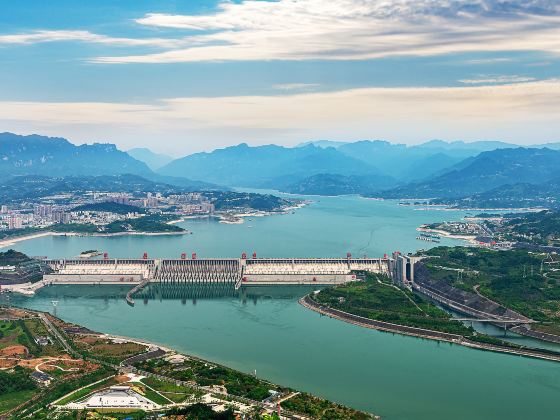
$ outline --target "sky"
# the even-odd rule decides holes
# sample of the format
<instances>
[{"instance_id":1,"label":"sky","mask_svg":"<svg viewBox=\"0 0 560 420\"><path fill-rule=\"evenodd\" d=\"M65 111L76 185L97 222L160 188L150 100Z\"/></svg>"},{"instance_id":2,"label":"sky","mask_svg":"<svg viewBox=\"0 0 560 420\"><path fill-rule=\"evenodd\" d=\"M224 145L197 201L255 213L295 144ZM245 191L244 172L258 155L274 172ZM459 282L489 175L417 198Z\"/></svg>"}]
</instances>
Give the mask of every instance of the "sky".
<instances>
[{"instance_id":1,"label":"sky","mask_svg":"<svg viewBox=\"0 0 560 420\"><path fill-rule=\"evenodd\" d=\"M560 140L560 0L248 0L226 1L205 0L161 1L133 0L98 0L89 3L70 0L1 0L0 5L0 130L26 134L34 133L67 138L74 143L111 142L123 149L142 147L178 156L245 142L254 145L275 143L288 146L319 139L340 140L382 139L413 145L432 139L461 140L499 140L528 145Z\"/></svg>"}]
</instances>

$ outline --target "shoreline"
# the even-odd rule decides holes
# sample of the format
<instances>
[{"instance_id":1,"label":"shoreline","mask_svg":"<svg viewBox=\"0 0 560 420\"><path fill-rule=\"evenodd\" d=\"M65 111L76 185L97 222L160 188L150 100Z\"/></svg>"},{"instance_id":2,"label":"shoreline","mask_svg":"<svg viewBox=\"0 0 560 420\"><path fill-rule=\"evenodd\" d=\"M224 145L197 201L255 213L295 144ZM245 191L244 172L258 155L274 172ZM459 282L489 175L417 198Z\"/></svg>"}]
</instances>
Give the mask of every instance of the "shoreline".
<instances>
[{"instance_id":1,"label":"shoreline","mask_svg":"<svg viewBox=\"0 0 560 420\"><path fill-rule=\"evenodd\" d=\"M284 385L275 380L257 377L262 384L278 388L280 390L275 394L270 393L273 398L278 394L279 399L255 399L251 396L231 393L224 389L215 389L214 385L201 383L197 380L182 379L152 370L134 367L132 359L138 358L150 353L158 353L149 359L165 358L179 356L184 360L193 360L216 367L222 367L245 376L252 376L252 374L231 366L228 361L216 361L202 355L194 354L187 350L182 350L156 341L97 331L71 321L65 320L59 316L48 311L9 304L0 304L0 308L21 310L31 314L31 318L46 319L42 322L50 324L49 317L61 322L64 326L56 325L51 325L55 336L66 349L68 360L82 359L116 370L108 376L96 381L71 390L48 404L49 407L60 408L68 408L73 400L61 405L57 403L83 389L102 382L107 379L122 374L124 368L124 374L134 373L136 378L145 377L153 377L157 379L198 390L203 392L211 401L203 400L204 403L217 402L222 405L233 405L236 409L247 412L252 408L264 409L268 413L275 413L280 403L301 393L307 392L294 390L291 385ZM126 358L120 362L103 360L96 354L84 355L77 350L67 344L67 340L73 342L71 338L61 336L58 330L63 329L65 324L87 329L72 334L84 335L109 340L115 344L133 343L146 347L143 351ZM362 409L354 408L350 405L333 401L314 393L308 393L311 397L319 400L333 407L341 407L352 412L365 415L364 418L381 419L379 415ZM303 411L295 412L288 408L282 407L283 418L312 419ZM168 398L170 404L162 405L160 409L179 407L194 404L199 401L189 402L172 400ZM165 390L155 390L147 386L167 399ZM153 410L139 409L148 413ZM126 382L135 382L138 380L130 379ZM120 407L113 407L119 412Z\"/></svg>"},{"instance_id":2,"label":"shoreline","mask_svg":"<svg viewBox=\"0 0 560 420\"><path fill-rule=\"evenodd\" d=\"M134 231L126 232L104 233L91 233L69 232L56 232L50 231L33 234L14 237L8 239L0 240L0 249L8 247L24 241L41 238L41 237L56 236L65 236L88 237L104 237L129 236L160 236L181 235L190 234L190 231L184 230L185 231L169 232L140 232Z\"/></svg>"},{"instance_id":3,"label":"shoreline","mask_svg":"<svg viewBox=\"0 0 560 420\"><path fill-rule=\"evenodd\" d=\"M434 233L446 238L451 239L461 240L471 243L469 244L477 245L476 236L472 235L468 235L452 234L446 231L438 229L433 229L421 226L415 229L420 232Z\"/></svg>"},{"instance_id":4,"label":"shoreline","mask_svg":"<svg viewBox=\"0 0 560 420\"><path fill-rule=\"evenodd\" d=\"M556 355L552 354L542 353L537 350L519 349L504 347L471 341L462 336L435 331L405 326L374 320L331 308L326 307L316 302L308 295L299 299L299 303L305 308L326 316L361 327L366 328L409 336L437 341L442 341L460 345L465 347L482 350L533 358L555 362L560 362L560 354Z\"/></svg>"}]
</instances>

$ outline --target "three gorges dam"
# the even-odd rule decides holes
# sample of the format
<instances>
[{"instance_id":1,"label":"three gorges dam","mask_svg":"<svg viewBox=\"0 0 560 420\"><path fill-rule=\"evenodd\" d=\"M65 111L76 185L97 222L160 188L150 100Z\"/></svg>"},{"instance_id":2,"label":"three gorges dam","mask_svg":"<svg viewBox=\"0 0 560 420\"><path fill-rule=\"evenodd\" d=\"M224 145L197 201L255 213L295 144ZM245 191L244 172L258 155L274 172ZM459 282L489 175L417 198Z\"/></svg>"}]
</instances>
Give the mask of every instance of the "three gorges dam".
<instances>
[{"instance_id":1,"label":"three gorges dam","mask_svg":"<svg viewBox=\"0 0 560 420\"><path fill-rule=\"evenodd\" d=\"M176 259L150 259L146 253L139 259L114 259L105 254L100 259L48 259L44 260L52 272L44 275L42 280L17 291L26 294L32 294L41 287L58 284L73 285L130 285L131 289L127 296L127 301L133 305L133 295L148 285L166 285L170 286L193 285L221 285L237 289L243 286L282 285L334 285L356 280L360 273L367 272L384 274L394 279L412 280L413 266L409 261L411 257L404 256L399 253L393 253L391 257L385 255L381 258L355 258L349 253L343 258L258 258L255 252L249 259L244 252L240 258L198 258L194 252L191 258L187 258L185 253Z\"/></svg>"}]
</instances>

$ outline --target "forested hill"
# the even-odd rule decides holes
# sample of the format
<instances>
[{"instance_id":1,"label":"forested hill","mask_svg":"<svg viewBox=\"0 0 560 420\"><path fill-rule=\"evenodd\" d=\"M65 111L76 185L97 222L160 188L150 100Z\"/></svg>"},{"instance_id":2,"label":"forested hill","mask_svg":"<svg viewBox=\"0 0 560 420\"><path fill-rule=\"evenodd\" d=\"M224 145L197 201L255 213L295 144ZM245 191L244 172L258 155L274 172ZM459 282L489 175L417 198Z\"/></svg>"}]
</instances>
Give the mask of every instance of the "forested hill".
<instances>
[{"instance_id":1,"label":"forested hill","mask_svg":"<svg viewBox=\"0 0 560 420\"><path fill-rule=\"evenodd\" d=\"M0 133L0 174L5 176L22 175L55 175L59 176L68 175L111 175L127 173L148 176L152 173L146 164L135 159L126 153L117 149L114 144L85 144L77 146L62 138L54 138L38 135L22 136L11 133Z\"/></svg>"},{"instance_id":2,"label":"forested hill","mask_svg":"<svg viewBox=\"0 0 560 420\"><path fill-rule=\"evenodd\" d=\"M458 199L445 199L435 200L435 203L453 204L460 207L477 208L529 208L540 207L554 209L560 209L560 177L559 177L536 184L522 183L510 184L498 187L482 193L476 194Z\"/></svg>"},{"instance_id":3,"label":"forested hill","mask_svg":"<svg viewBox=\"0 0 560 420\"><path fill-rule=\"evenodd\" d=\"M17 202L23 200L31 200L40 197L72 193L76 194L94 191L117 192L145 193L149 192L176 193L184 191L182 188L159 182L153 182L136 175L91 176L77 176L55 177L29 175L0 179L0 202L5 203Z\"/></svg>"},{"instance_id":4,"label":"forested hill","mask_svg":"<svg viewBox=\"0 0 560 420\"><path fill-rule=\"evenodd\" d=\"M560 152L546 148L516 148L514 149L500 149L483 153L459 163L443 174L424 182L414 183L382 192L378 195L385 198L401 198L405 197L426 198L460 198L482 193L508 185L523 183L538 185L560 176Z\"/></svg>"},{"instance_id":5,"label":"forested hill","mask_svg":"<svg viewBox=\"0 0 560 420\"><path fill-rule=\"evenodd\" d=\"M197 153L174 161L162 168L159 172L164 175L177 176L199 179L223 185L252 187L273 188L290 184L319 173L344 174L344 175L381 174L373 165L373 159L371 164L346 156L333 148L325 149L311 145L303 147L293 148L272 145L253 147L243 144L216 150L210 153Z\"/></svg>"},{"instance_id":6,"label":"forested hill","mask_svg":"<svg viewBox=\"0 0 560 420\"><path fill-rule=\"evenodd\" d=\"M352 175L348 176L335 174L317 174L287 185L281 188L282 191L295 194L312 195L325 195L329 196L336 195L361 194L366 194L388 188L396 184L396 180L390 176L378 175L373 176L365 175Z\"/></svg>"}]
</instances>

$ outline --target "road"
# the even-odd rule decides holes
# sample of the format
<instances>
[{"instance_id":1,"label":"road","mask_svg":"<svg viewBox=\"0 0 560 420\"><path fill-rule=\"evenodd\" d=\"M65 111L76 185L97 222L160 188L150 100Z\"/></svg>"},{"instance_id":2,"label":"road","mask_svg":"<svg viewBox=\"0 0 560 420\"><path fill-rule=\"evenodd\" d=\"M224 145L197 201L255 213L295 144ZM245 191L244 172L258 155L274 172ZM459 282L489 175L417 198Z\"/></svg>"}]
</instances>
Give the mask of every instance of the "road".
<instances>
[{"instance_id":1,"label":"road","mask_svg":"<svg viewBox=\"0 0 560 420\"><path fill-rule=\"evenodd\" d=\"M59 331L57 327L52 324L52 323L44 313L39 313L39 316L47 328L59 341L63 346L66 351L70 354L76 357L81 357L68 343Z\"/></svg>"}]
</instances>

